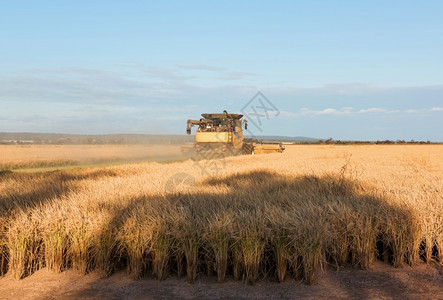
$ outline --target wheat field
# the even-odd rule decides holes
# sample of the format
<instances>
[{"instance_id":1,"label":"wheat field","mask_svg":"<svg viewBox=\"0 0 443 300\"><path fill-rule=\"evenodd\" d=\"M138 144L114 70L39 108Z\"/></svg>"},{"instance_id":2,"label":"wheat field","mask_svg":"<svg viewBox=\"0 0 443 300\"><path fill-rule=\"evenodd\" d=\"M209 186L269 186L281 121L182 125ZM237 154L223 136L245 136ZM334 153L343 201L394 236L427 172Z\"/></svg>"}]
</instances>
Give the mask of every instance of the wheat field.
<instances>
[{"instance_id":1,"label":"wheat field","mask_svg":"<svg viewBox=\"0 0 443 300\"><path fill-rule=\"evenodd\" d=\"M15 169L34 169L38 168L45 169L56 169L61 167L74 166L85 166L114 163L120 163L142 161L168 161L181 158L181 148L177 145L170 145L166 146L158 145L63 145L0 145L0 170Z\"/></svg>"},{"instance_id":2,"label":"wheat field","mask_svg":"<svg viewBox=\"0 0 443 300\"><path fill-rule=\"evenodd\" d=\"M145 162L44 172L19 172L1 171L0 176L0 276L9 273L17 279L26 277L42 267L58 272L71 268L83 274L94 271L106 277L123 268L136 279L152 273L160 280L173 276L186 276L189 282L194 282L200 276L216 276L220 283L227 277L253 284L264 276L282 281L290 277L314 284L328 264L340 269L345 264L367 270L377 258L394 267L413 266L421 261L443 263L443 147L439 145L401 146L347 146L308 145L304 146L289 146L283 154L225 157L204 157L200 159L169 163ZM9 158L2 154L1 161L6 162Z\"/></svg>"}]
</instances>

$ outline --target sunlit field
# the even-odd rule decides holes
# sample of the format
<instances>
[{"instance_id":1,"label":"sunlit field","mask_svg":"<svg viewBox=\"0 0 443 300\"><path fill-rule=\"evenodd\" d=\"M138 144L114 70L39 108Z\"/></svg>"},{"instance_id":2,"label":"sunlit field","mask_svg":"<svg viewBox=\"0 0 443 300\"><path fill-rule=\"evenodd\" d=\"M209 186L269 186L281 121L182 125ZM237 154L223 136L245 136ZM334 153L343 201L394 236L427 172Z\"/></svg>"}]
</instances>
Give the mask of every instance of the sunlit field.
<instances>
[{"instance_id":1,"label":"sunlit field","mask_svg":"<svg viewBox=\"0 0 443 300\"><path fill-rule=\"evenodd\" d=\"M276 278L279 282L292 277L313 285L329 264L339 269L346 265L367 270L377 258L394 267L413 266L421 261L443 263L443 147L439 145L401 146L375 146L288 146L284 154L252 155L167 163L143 162L113 166L88 167L48 172L17 172L3 171L0 175L0 275L8 273L19 280L44 267L57 272L72 268L82 274L95 271L106 277L123 268L136 279L152 273L161 281L169 276L186 276L189 282L194 282L200 276L215 276L221 283L228 277L254 284L260 277ZM38 161L77 161L79 156L76 146L43 147L32 146L5 153L2 147L0 166L39 166ZM124 156L109 153L104 146L89 146L94 159Z\"/></svg>"},{"instance_id":2,"label":"sunlit field","mask_svg":"<svg viewBox=\"0 0 443 300\"><path fill-rule=\"evenodd\" d=\"M163 146L157 145L153 146L141 145L41 145L0 145L0 170L17 169L42 168L48 168L87 165L118 163L141 161L168 161L180 158L181 152L180 146L172 145Z\"/></svg>"}]
</instances>

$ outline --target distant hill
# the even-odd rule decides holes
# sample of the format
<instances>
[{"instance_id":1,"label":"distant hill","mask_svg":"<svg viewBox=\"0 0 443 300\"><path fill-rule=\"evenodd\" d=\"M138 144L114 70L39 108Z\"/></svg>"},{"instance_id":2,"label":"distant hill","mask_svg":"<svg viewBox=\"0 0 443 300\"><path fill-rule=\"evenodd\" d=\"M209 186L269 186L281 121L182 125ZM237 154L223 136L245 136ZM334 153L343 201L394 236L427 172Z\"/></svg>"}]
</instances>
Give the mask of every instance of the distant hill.
<instances>
[{"instance_id":1,"label":"distant hill","mask_svg":"<svg viewBox=\"0 0 443 300\"><path fill-rule=\"evenodd\" d=\"M193 141L193 137L185 135L159 135L137 134L119 134L97 135L64 134L42 133L12 133L0 132L0 143L5 144L181 144Z\"/></svg>"},{"instance_id":2,"label":"distant hill","mask_svg":"<svg viewBox=\"0 0 443 300\"><path fill-rule=\"evenodd\" d=\"M16 133L0 132L0 144L182 144L192 142L194 141L194 135L162 135L140 134L118 134L96 135L65 134L55 133ZM294 142L300 142L304 141L309 142L313 142L320 141L320 139L305 137L275 136L255 136L256 139L267 141ZM251 138L251 136L244 136L247 138Z\"/></svg>"}]
</instances>

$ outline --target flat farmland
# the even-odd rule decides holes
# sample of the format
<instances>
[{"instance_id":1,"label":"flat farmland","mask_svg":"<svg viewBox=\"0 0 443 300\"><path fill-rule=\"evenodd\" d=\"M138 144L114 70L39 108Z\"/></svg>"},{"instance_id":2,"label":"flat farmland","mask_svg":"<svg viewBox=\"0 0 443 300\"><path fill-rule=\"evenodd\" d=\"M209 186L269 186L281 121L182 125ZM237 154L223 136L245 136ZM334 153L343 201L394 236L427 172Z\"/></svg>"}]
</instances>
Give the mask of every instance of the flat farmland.
<instances>
[{"instance_id":1,"label":"flat farmland","mask_svg":"<svg viewBox=\"0 0 443 300\"><path fill-rule=\"evenodd\" d=\"M180 146L166 145L156 145L152 146L144 145L0 145L0 169L15 169L61 167L84 165L119 163L139 161L170 161L181 157L181 151Z\"/></svg>"},{"instance_id":2,"label":"flat farmland","mask_svg":"<svg viewBox=\"0 0 443 300\"><path fill-rule=\"evenodd\" d=\"M439 145L352 146L298 145L288 147L283 154L254 155L225 157L203 157L165 164L148 160L129 164L81 167L43 172L2 172L0 176L0 251L0 289L10 295L26 289L31 293L37 285L46 295L84 297L95 295L109 296L108 292L120 283L121 289L134 296L147 289L146 285L157 287L157 292L172 292L168 287L175 286L174 297L190 298L197 294L203 297L221 297L223 288L236 298L246 298L248 294L258 298L328 297L392 297L396 295L441 296L443 251L443 147ZM32 166L38 150L31 146L20 148L22 160L13 153L1 157L1 163ZM64 160L75 147L62 146L46 149L50 154L41 159L47 162ZM107 153L102 146L90 146L93 159L100 159L100 152ZM52 282L58 278L63 282L67 294L55 291ZM136 157L143 159L141 147ZM68 286L71 280L79 285Z\"/></svg>"}]
</instances>

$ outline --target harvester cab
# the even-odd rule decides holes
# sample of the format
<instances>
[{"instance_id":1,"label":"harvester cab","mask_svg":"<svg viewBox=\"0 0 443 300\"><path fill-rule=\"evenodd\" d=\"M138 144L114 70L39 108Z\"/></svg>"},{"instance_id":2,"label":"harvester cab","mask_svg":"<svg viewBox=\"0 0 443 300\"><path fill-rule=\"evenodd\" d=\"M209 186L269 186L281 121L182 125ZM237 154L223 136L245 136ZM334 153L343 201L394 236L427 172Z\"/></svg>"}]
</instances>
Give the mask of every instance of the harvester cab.
<instances>
[{"instance_id":1,"label":"harvester cab","mask_svg":"<svg viewBox=\"0 0 443 300\"><path fill-rule=\"evenodd\" d=\"M213 113L209 114L201 114L202 118L198 120L188 120L186 131L189 136L193 126L198 126L195 136L195 151L210 150L220 150L224 151L228 150L232 153L243 153L248 154L278 152L283 152L284 148L281 144L277 145L259 145L255 142L245 142L243 136L243 125L247 131L248 124L246 119L242 120L243 116L242 114L229 114L226 110L221 114L217 114Z\"/></svg>"}]
</instances>

